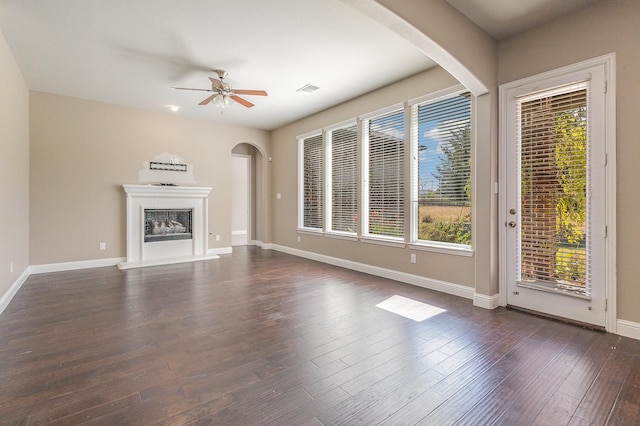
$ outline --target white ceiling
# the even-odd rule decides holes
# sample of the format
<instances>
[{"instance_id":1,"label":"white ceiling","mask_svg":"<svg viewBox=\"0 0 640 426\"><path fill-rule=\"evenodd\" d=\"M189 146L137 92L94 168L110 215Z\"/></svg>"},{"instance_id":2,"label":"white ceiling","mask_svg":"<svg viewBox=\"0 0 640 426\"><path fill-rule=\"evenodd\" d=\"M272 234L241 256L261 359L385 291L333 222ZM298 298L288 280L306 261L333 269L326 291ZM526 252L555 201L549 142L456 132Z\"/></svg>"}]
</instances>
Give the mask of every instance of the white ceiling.
<instances>
[{"instance_id":1,"label":"white ceiling","mask_svg":"<svg viewBox=\"0 0 640 426\"><path fill-rule=\"evenodd\" d=\"M432 67L434 63L410 43L338 0L0 0L0 29L12 50L30 89L144 109L166 112L171 104L181 108L175 114L270 130ZM497 39L525 29L525 24L535 25L584 6L594 0L447 0ZM264 89L269 97L245 96L256 105L249 110L236 103L223 111L213 105L197 106L208 93L171 90L172 86L208 89L215 67L229 71L226 81L237 89ZM295 91L309 82L321 88L310 96Z\"/></svg>"}]
</instances>

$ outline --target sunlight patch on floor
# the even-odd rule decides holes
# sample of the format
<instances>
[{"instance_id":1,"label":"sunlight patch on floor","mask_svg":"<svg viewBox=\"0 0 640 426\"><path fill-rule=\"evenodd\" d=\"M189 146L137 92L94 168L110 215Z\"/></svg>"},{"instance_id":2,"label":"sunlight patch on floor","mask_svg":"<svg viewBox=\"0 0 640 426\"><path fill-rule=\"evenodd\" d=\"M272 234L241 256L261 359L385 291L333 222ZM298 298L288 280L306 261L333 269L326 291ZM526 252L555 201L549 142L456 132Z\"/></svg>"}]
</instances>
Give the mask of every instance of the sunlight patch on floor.
<instances>
[{"instance_id":1,"label":"sunlight patch on floor","mask_svg":"<svg viewBox=\"0 0 640 426\"><path fill-rule=\"evenodd\" d=\"M431 305L398 295L395 295L376 305L376 307L380 308L415 321L420 322L446 311L446 310Z\"/></svg>"}]
</instances>

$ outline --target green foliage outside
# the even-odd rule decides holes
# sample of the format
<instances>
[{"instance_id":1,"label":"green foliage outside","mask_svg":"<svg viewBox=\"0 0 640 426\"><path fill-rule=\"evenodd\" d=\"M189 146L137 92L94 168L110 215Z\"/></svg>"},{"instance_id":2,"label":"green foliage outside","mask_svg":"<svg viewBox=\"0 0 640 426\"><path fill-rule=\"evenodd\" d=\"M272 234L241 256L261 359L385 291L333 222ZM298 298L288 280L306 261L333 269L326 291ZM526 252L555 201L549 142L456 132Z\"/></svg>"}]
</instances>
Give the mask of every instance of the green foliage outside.
<instances>
[{"instance_id":1,"label":"green foliage outside","mask_svg":"<svg viewBox=\"0 0 640 426\"><path fill-rule=\"evenodd\" d=\"M583 241L587 216L586 190L587 178L586 174L587 168L587 147L586 108L581 108L577 110L570 110L558 115L556 119L556 141L555 158L558 171L558 179L562 189L556 200L556 231L561 239L572 245L579 244Z\"/></svg>"},{"instance_id":2,"label":"green foliage outside","mask_svg":"<svg viewBox=\"0 0 640 426\"><path fill-rule=\"evenodd\" d=\"M369 228L369 233L374 235L378 235L396 237L403 237L403 231L401 227L396 225L381 223L370 223Z\"/></svg>"},{"instance_id":3,"label":"green foliage outside","mask_svg":"<svg viewBox=\"0 0 640 426\"><path fill-rule=\"evenodd\" d=\"M562 280L577 285L584 286L586 282L586 248L559 247L556 253L556 275Z\"/></svg>"},{"instance_id":4,"label":"green foliage outside","mask_svg":"<svg viewBox=\"0 0 640 426\"><path fill-rule=\"evenodd\" d=\"M470 126L466 126L458 131L452 131L451 136L446 144L442 144L440 147L444 156L443 160L436 166L436 171L432 174L439 181L438 193L448 200L461 201L467 202L470 200L471 188L471 131Z\"/></svg>"},{"instance_id":5,"label":"green foliage outside","mask_svg":"<svg viewBox=\"0 0 640 426\"><path fill-rule=\"evenodd\" d=\"M465 245L471 245L471 214L468 209L471 205L471 130L469 125L457 131L453 131L448 141L440 147L444 156L441 162L436 167L436 171L432 174L438 181L438 189L429 191L420 191L420 206L461 206L460 213L456 215L436 216L427 215L423 217L418 227L418 238L421 240L453 243Z\"/></svg>"},{"instance_id":6,"label":"green foliage outside","mask_svg":"<svg viewBox=\"0 0 640 426\"><path fill-rule=\"evenodd\" d=\"M448 220L429 221L427 215L419 225L419 239L426 240L471 245L471 214L466 214L465 216L453 217Z\"/></svg>"},{"instance_id":7,"label":"green foliage outside","mask_svg":"<svg viewBox=\"0 0 640 426\"><path fill-rule=\"evenodd\" d=\"M556 253L556 274L558 279L575 284L584 285L586 281L586 257L585 238L587 214L586 186L587 182L587 142L586 107L563 112L556 117L556 138L555 157L558 173L558 179L561 190L556 199L556 231L559 239L566 247L559 247Z\"/></svg>"}]
</instances>

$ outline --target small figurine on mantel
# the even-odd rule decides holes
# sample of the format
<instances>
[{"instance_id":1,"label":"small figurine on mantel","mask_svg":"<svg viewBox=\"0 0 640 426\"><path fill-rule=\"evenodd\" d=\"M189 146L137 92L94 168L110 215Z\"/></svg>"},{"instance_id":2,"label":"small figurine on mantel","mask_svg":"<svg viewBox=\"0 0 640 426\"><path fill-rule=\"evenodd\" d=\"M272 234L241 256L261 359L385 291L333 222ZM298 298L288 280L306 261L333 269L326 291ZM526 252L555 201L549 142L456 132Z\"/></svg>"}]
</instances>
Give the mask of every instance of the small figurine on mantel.
<instances>
[{"instance_id":1,"label":"small figurine on mantel","mask_svg":"<svg viewBox=\"0 0 640 426\"><path fill-rule=\"evenodd\" d=\"M139 183L146 183L165 186L177 186L185 184L196 184L193 174L193 166L187 163L179 156L164 152L153 159L144 163L143 169L139 171Z\"/></svg>"}]
</instances>

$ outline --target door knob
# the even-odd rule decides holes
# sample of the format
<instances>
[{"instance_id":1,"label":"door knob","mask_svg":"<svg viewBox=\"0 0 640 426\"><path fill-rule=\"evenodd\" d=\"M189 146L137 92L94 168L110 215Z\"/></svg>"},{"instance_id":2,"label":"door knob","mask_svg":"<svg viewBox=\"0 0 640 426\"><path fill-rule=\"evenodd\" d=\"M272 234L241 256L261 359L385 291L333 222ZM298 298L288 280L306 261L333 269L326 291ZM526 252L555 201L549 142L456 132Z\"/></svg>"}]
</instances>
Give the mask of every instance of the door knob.
<instances>
[{"instance_id":1,"label":"door knob","mask_svg":"<svg viewBox=\"0 0 640 426\"><path fill-rule=\"evenodd\" d=\"M508 226L512 228L515 228L516 226L516 222L514 221L510 221L509 223L508 221Z\"/></svg>"}]
</instances>

